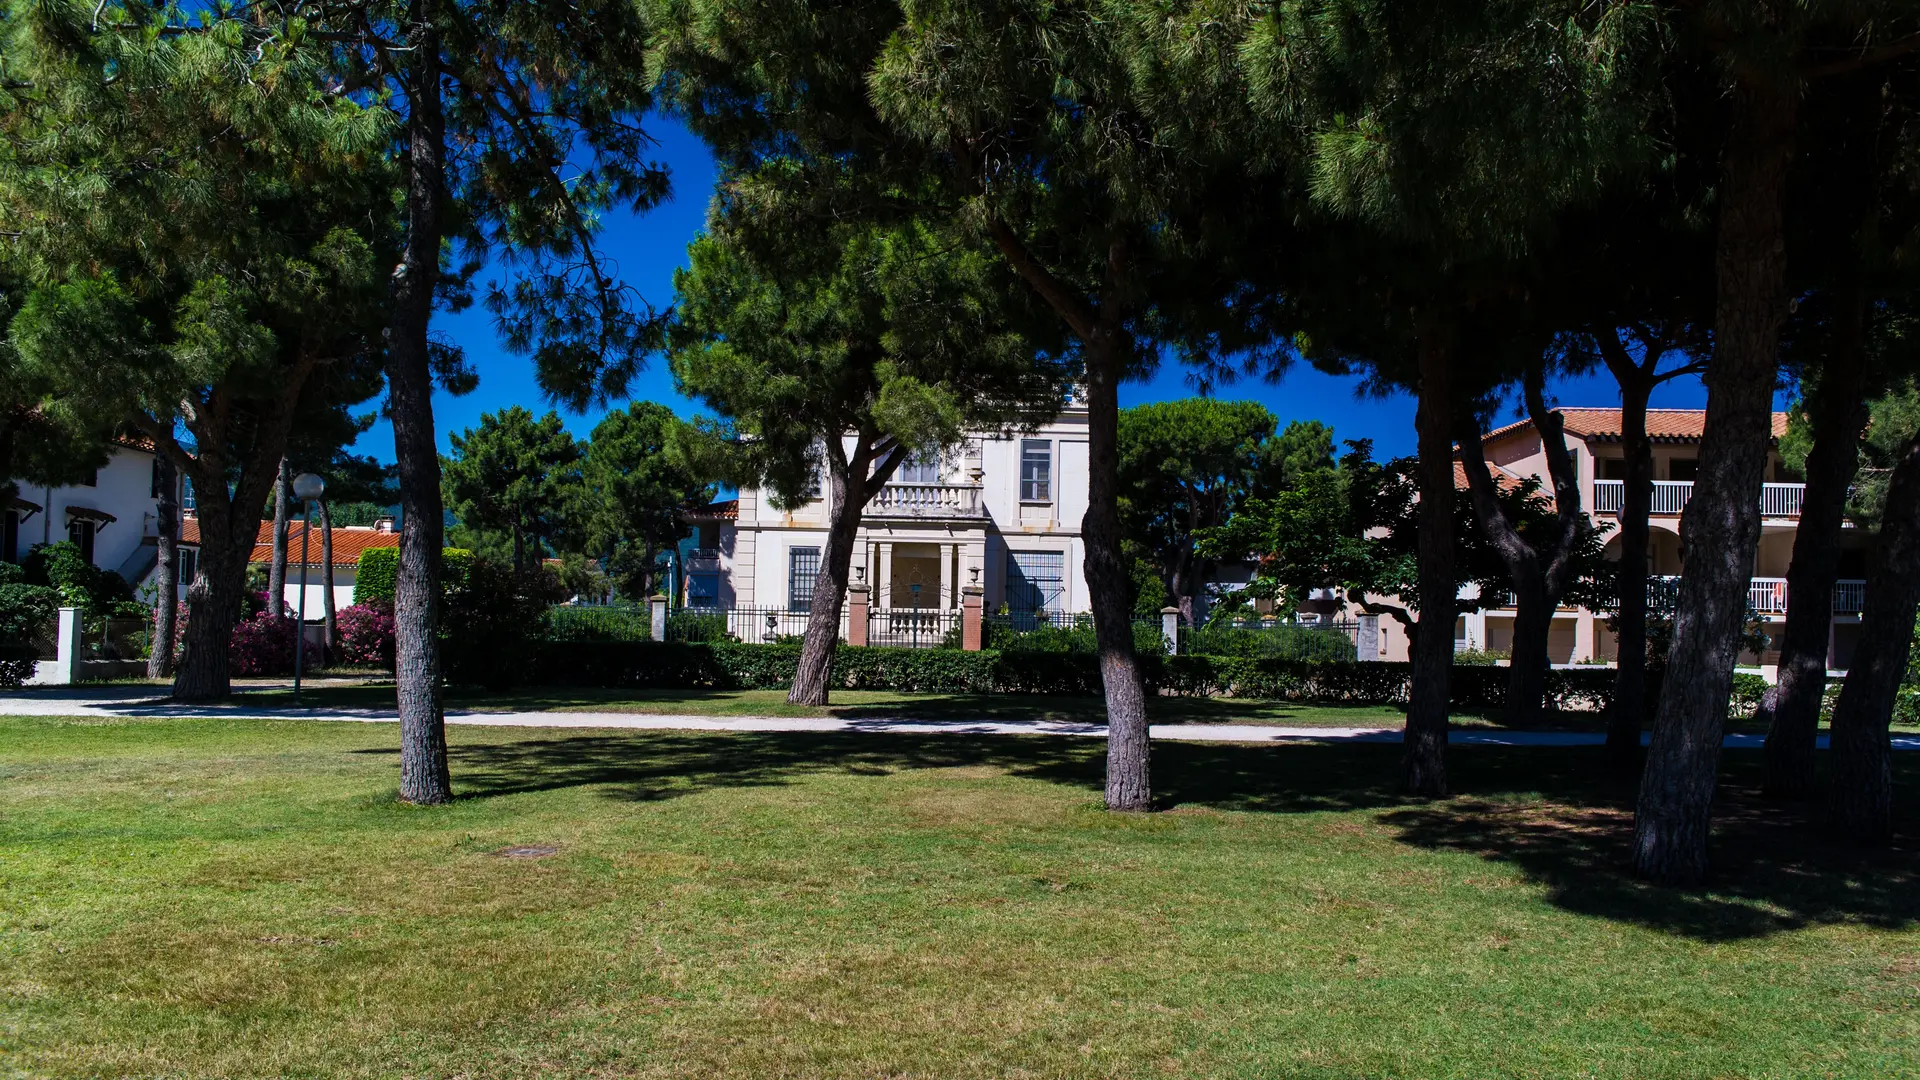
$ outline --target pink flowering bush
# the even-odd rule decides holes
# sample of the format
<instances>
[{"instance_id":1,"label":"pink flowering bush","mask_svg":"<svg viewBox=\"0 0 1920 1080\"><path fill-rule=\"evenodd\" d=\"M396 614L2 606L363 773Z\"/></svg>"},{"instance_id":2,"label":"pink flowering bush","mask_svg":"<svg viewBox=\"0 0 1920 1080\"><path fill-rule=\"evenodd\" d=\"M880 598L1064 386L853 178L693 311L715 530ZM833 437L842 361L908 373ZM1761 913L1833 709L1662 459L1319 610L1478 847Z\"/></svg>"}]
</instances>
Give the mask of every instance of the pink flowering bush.
<instances>
[{"instance_id":1,"label":"pink flowering bush","mask_svg":"<svg viewBox=\"0 0 1920 1080\"><path fill-rule=\"evenodd\" d=\"M236 627L230 640L229 654L230 672L233 676L285 675L293 672L297 621L286 617L276 617L263 611L243 621ZM320 662L319 649L308 650L305 659L306 665L310 670Z\"/></svg>"},{"instance_id":2,"label":"pink flowering bush","mask_svg":"<svg viewBox=\"0 0 1920 1080\"><path fill-rule=\"evenodd\" d=\"M339 664L351 667L366 667L394 670L396 653L395 622L391 604L383 600L350 606L338 611L336 617L337 632L336 647Z\"/></svg>"}]
</instances>

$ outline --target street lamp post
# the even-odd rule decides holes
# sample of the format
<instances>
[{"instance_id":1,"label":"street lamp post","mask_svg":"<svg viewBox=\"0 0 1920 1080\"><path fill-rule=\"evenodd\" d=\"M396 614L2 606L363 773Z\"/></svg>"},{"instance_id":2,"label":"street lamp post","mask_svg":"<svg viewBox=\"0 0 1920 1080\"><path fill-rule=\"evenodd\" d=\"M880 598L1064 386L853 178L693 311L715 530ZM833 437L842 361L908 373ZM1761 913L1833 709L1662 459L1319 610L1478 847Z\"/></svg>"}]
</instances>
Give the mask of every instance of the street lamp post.
<instances>
[{"instance_id":1,"label":"street lamp post","mask_svg":"<svg viewBox=\"0 0 1920 1080\"><path fill-rule=\"evenodd\" d=\"M293 494L303 502L302 558L300 580L300 597L297 607L296 646L294 680L293 686L295 704L299 703L303 668L305 628L305 607L308 589L309 551L313 504L324 493L324 479L316 474L302 473L293 480Z\"/></svg>"}]
</instances>

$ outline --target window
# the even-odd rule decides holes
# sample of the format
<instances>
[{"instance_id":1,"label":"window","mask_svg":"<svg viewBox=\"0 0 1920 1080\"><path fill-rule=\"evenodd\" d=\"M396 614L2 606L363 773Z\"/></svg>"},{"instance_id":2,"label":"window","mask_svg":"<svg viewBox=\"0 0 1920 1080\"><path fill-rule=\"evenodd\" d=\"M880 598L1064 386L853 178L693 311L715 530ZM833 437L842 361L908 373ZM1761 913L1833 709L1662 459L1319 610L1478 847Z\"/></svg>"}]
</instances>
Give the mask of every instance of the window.
<instances>
[{"instance_id":1,"label":"window","mask_svg":"<svg viewBox=\"0 0 1920 1080\"><path fill-rule=\"evenodd\" d=\"M1623 481L1627 479L1627 464L1624 458L1598 458L1598 466L1600 475L1598 479L1614 481Z\"/></svg>"},{"instance_id":2,"label":"window","mask_svg":"<svg viewBox=\"0 0 1920 1080\"><path fill-rule=\"evenodd\" d=\"M176 571L177 587L183 591L191 585L197 575L197 560L198 552L196 547L178 546L176 550Z\"/></svg>"},{"instance_id":3,"label":"window","mask_svg":"<svg viewBox=\"0 0 1920 1080\"><path fill-rule=\"evenodd\" d=\"M73 520L68 526L68 539L78 547L84 560L90 564L94 561L94 523L83 520Z\"/></svg>"},{"instance_id":4,"label":"window","mask_svg":"<svg viewBox=\"0 0 1920 1080\"><path fill-rule=\"evenodd\" d=\"M1669 479L1675 481L1692 481L1696 478L1698 463L1696 459L1689 459L1675 458L1669 462Z\"/></svg>"},{"instance_id":5,"label":"window","mask_svg":"<svg viewBox=\"0 0 1920 1080\"><path fill-rule=\"evenodd\" d=\"M815 583L821 569L821 549L817 547L794 547L789 550L789 610L802 611L811 609Z\"/></svg>"},{"instance_id":6,"label":"window","mask_svg":"<svg viewBox=\"0 0 1920 1080\"><path fill-rule=\"evenodd\" d=\"M80 481L76 486L93 487L97 487L98 475L98 468L88 473L85 478Z\"/></svg>"},{"instance_id":7,"label":"window","mask_svg":"<svg viewBox=\"0 0 1920 1080\"><path fill-rule=\"evenodd\" d=\"M927 484L939 483L941 479L941 466L940 457L937 451L919 451L910 455L896 470L895 481L900 483Z\"/></svg>"},{"instance_id":8,"label":"window","mask_svg":"<svg viewBox=\"0 0 1920 1080\"><path fill-rule=\"evenodd\" d=\"M1052 463L1051 444L1048 440L1023 440L1021 446L1020 477L1020 500L1026 502L1048 502L1052 501L1051 484Z\"/></svg>"},{"instance_id":9,"label":"window","mask_svg":"<svg viewBox=\"0 0 1920 1080\"><path fill-rule=\"evenodd\" d=\"M1065 554L1057 551L1008 551L1006 601L1009 611L1022 614L1039 611L1060 611L1064 609L1065 575Z\"/></svg>"},{"instance_id":10,"label":"window","mask_svg":"<svg viewBox=\"0 0 1920 1080\"><path fill-rule=\"evenodd\" d=\"M719 575L715 573L698 573L688 575L687 607L711 609L719 607Z\"/></svg>"}]
</instances>

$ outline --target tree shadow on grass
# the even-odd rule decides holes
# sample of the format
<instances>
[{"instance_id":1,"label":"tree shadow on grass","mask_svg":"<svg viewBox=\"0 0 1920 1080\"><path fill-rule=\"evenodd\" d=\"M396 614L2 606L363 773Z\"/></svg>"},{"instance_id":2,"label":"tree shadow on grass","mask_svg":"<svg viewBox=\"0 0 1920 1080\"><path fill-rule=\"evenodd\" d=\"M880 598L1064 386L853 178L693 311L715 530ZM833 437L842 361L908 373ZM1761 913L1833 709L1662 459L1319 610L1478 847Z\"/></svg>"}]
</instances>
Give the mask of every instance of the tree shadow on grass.
<instances>
[{"instance_id":1,"label":"tree shadow on grass","mask_svg":"<svg viewBox=\"0 0 1920 1080\"><path fill-rule=\"evenodd\" d=\"M1704 886L1684 889L1655 886L1631 875L1632 793L1592 786L1562 792L1543 785L1539 799L1500 800L1464 783L1475 794L1386 812L1381 819L1398 830L1401 842L1429 849L1467 852L1517 867L1528 879L1544 887L1547 901L1570 912L1634 924L1703 941L1750 939L1816 925L1850 923L1884 929L1909 929L1920 923L1920 839L1909 814L1897 823L1896 845L1886 850L1864 851L1837 844L1819 825L1817 808L1773 804L1758 798L1758 754L1750 752L1727 753L1721 788L1715 804L1711 878ZM1910 793L1917 770L1903 758L1896 771L1903 795ZM1597 756L1563 752L1595 765Z\"/></svg>"},{"instance_id":2,"label":"tree shadow on grass","mask_svg":"<svg viewBox=\"0 0 1920 1080\"><path fill-rule=\"evenodd\" d=\"M1056 736L876 733L705 733L670 731L636 731L622 734L553 732L506 741L457 742L449 749L454 774L464 799L581 787L599 788L608 798L643 801L670 798L712 788L781 785L810 776L836 773L875 775L905 770L989 766L1017 776L1070 786L1097 797L1104 787L1104 741ZM1405 804L1391 787L1398 747L1388 745L1266 746L1163 742L1154 747L1154 772L1162 806L1201 804L1219 808L1282 813L1373 808Z\"/></svg>"},{"instance_id":3,"label":"tree shadow on grass","mask_svg":"<svg viewBox=\"0 0 1920 1080\"><path fill-rule=\"evenodd\" d=\"M1753 938L1814 925L1846 922L1901 930L1920 924L1920 835L1909 815L1898 822L1900 844L1887 852L1863 852L1837 847L1806 820L1806 808L1770 806L1756 797L1758 754L1732 752L1715 814L1714 879L1699 889L1661 889L1631 877L1632 793L1608 781L1601 748L1475 747L1457 749L1448 757L1457 797L1438 801L1413 800L1395 792L1399 746L1374 744L1244 745L1162 742L1154 747L1154 780L1163 807L1190 805L1262 813L1375 810L1403 843L1428 850L1465 852L1518 868L1556 907L1709 942ZM651 731L626 734L550 733L510 741L459 743L450 750L462 798L480 798L577 787L594 787L613 800L654 801L716 788L784 785L815 775L880 775L906 770L987 766L1099 796L1104 780L1104 744L1098 740L1052 737L830 733L713 734ZM1920 772L1920 762L1901 757L1896 777L1903 810Z\"/></svg>"}]
</instances>

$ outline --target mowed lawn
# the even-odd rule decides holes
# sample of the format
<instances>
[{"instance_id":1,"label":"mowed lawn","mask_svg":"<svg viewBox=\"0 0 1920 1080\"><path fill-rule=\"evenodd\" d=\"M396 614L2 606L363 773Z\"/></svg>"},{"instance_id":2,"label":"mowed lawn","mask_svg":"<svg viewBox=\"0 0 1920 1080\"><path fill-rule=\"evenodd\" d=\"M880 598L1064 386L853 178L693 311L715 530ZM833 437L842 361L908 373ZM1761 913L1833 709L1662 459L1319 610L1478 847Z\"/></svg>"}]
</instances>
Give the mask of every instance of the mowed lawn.
<instances>
[{"instance_id":1,"label":"mowed lawn","mask_svg":"<svg viewBox=\"0 0 1920 1080\"><path fill-rule=\"evenodd\" d=\"M1105 724L1104 701L1099 697L1014 694L937 694L835 689L825 707L788 704L786 690L625 689L582 687L523 687L505 691L453 687L446 695L447 707L467 711L545 711L717 716L881 718L904 718L939 721L1036 721ZM1304 704L1273 700L1182 697L1168 695L1149 699L1153 722L1336 727L1403 727L1404 711L1396 707ZM325 685L303 689L301 703L318 708L395 708L394 684L385 680L354 685ZM286 708L295 704L290 690L280 681L270 689L241 687L231 702L239 706ZM1461 715L1455 722L1470 726L1490 722L1478 715ZM1581 718L1590 727L1599 720Z\"/></svg>"},{"instance_id":2,"label":"mowed lawn","mask_svg":"<svg viewBox=\"0 0 1920 1080\"><path fill-rule=\"evenodd\" d=\"M397 806L394 727L303 722L0 719L0 1072L19 1076L772 1077L1879 1077L1920 1075L1920 868L1911 816L1902 817L1904 850L1870 856L1826 851L1794 817L1752 801L1753 755L1730 755L1717 880L1701 891L1656 891L1621 875L1629 818L1591 751L1461 747L1450 758L1460 797L1426 804L1390 796L1395 747L1159 745L1154 762L1168 811L1117 817L1099 809L1100 744L1093 740L452 728L458 803L434 810ZM1910 815L1916 755L1901 754L1899 797Z\"/></svg>"}]
</instances>

